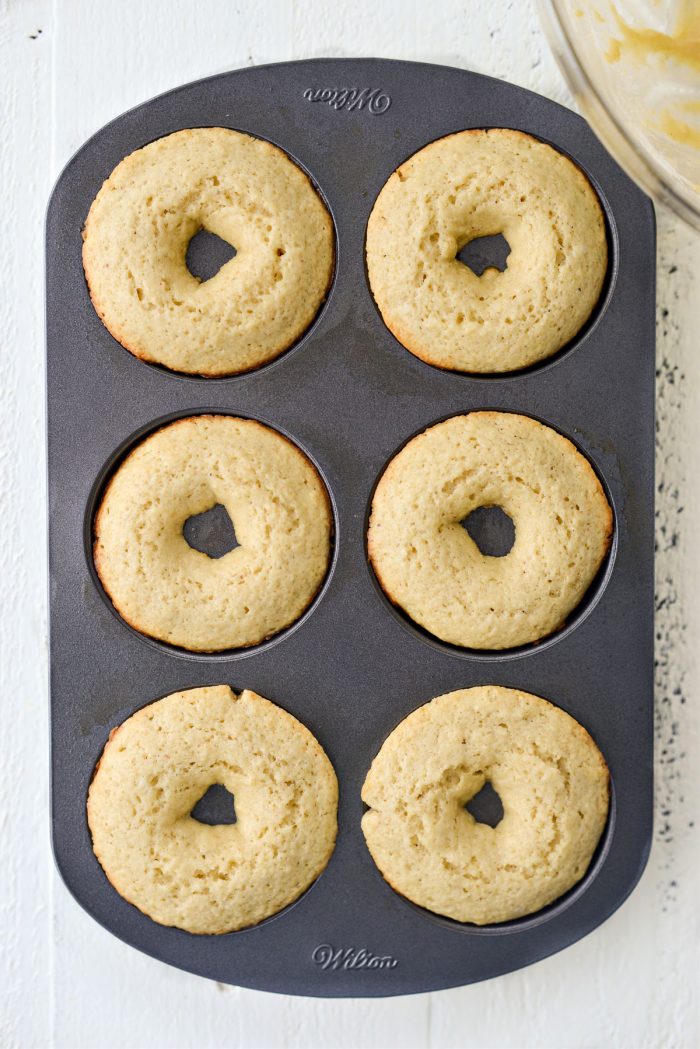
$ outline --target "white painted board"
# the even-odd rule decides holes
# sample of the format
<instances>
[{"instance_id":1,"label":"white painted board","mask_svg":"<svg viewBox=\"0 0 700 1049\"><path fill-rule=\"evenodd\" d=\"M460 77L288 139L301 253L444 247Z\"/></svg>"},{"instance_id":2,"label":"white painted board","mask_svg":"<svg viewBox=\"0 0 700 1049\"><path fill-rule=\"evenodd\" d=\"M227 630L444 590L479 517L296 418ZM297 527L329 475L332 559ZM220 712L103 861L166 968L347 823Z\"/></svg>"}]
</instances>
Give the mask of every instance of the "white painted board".
<instances>
[{"instance_id":1,"label":"white painted board","mask_svg":"<svg viewBox=\"0 0 700 1049\"><path fill-rule=\"evenodd\" d=\"M122 945L88 918L63 888L50 858L48 819L42 245L44 208L51 185L74 150L106 121L158 92L219 70L256 63L330 55L372 55L447 63L498 76L572 104L540 30L532 0L436 0L360 0L332 5L315 0L111 0L0 0L0 105L1 269L0 280L0 496L2 500L0 647L3 758L0 767L0 1046L108 1049L115 1047L420 1047L693 1047L700 1044L700 917L696 903L699 862L700 711L697 646L700 635L700 344L700 242L667 213L659 214L658 415L657 807L654 847L647 871L634 895L602 928L558 956L486 984L405 999L355 1002L298 999L224 987L167 967Z\"/></svg>"}]
</instances>

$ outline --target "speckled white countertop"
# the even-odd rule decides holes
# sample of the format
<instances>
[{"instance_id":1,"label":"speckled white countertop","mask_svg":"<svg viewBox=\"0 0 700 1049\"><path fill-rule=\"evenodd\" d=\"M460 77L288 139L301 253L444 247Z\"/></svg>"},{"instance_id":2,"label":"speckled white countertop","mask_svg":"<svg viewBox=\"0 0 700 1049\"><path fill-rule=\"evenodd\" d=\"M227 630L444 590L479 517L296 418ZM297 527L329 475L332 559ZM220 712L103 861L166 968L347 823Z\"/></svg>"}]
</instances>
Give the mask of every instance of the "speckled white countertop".
<instances>
[{"instance_id":1,"label":"speckled white countertop","mask_svg":"<svg viewBox=\"0 0 700 1049\"><path fill-rule=\"evenodd\" d=\"M437 0L360 0L332 5L315 0L119 0L0 0L2 88L0 340L2 344L0 471L3 531L0 547L3 760L0 766L0 1047L422 1047L693 1047L699 1044L700 911L696 905L699 859L700 705L697 646L700 635L700 559L698 552L700 473L700 242L666 212L658 215L657 780L656 822L651 860L637 890L619 912L582 942L526 970L466 988L403 999L356 1002L297 999L220 986L163 965L130 949L92 922L63 888L50 857L48 817L42 244L44 208L52 182L81 142L119 112L170 87L228 67L326 55L372 55L443 62L502 77L569 104L567 91L546 46L531 0Z\"/></svg>"}]
</instances>

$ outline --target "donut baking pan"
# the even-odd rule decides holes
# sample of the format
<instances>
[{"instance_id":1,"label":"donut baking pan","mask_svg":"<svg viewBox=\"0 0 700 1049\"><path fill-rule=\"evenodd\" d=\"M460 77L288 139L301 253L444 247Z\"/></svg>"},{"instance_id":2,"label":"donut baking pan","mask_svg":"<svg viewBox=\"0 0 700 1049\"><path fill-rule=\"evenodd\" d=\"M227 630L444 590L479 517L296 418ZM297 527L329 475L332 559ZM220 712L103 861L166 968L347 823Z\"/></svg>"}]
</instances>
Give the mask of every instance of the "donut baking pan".
<instances>
[{"instance_id":1,"label":"donut baking pan","mask_svg":"<svg viewBox=\"0 0 700 1049\"><path fill-rule=\"evenodd\" d=\"M485 979L529 964L567 946L601 924L623 901L640 877L649 849L652 819L653 487L654 435L654 213L648 200L616 165L580 118L552 102L512 85L456 69L400 62L338 59L277 65L227 73L174 90L123 115L95 135L68 164L53 193L47 218L47 308L53 844L57 863L68 887L91 915L124 941L166 962L220 981L287 993L324 996L383 996L439 989ZM337 238L337 267L329 296L312 327L299 343L266 368L228 379L192 379L143 363L124 350L106 331L90 303L81 265L81 230L91 202L105 178L128 152L176 129L209 125L232 127L275 142L309 172L332 212ZM334 764L340 784L339 838L327 870L295 904L257 927L223 936L196 936L152 922L113 891L93 854L85 814L87 786L110 730L146 703L178 689L215 683L253 689L292 712L314 733ZM373 202L392 170L426 143L459 129L494 126L524 130L565 152L588 173L606 212L610 252L608 282L594 316L571 345L540 366L502 377L471 377L430 368L404 349L385 328L368 288L364 263L364 234ZM613 790L609 823L589 872L572 891L536 915L493 927L462 926L409 904L381 880L360 831L362 781L383 740L405 715L436 695L485 682L517 687L552 700L588 728L610 765ZM99 586L91 556L92 513L105 480L125 450L162 420L212 410L259 419L291 436L318 466L332 497L335 517L335 555L324 589L301 621L255 649L207 656L191 654L141 637L120 619ZM570 437L596 468L615 512L615 537L609 557L583 604L561 631L537 645L498 654L457 649L430 638L389 605L367 565L365 531L372 490L385 464L411 436L446 416L483 408L528 413Z\"/></svg>"}]
</instances>

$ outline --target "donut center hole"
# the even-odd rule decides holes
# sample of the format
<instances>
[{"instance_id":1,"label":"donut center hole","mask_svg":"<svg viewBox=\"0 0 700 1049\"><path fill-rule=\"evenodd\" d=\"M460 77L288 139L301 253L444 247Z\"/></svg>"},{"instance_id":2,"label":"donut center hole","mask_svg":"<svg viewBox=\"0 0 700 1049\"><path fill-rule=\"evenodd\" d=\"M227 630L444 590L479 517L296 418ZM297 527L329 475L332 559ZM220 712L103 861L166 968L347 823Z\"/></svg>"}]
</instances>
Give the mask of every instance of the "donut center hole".
<instances>
[{"instance_id":1,"label":"donut center hole","mask_svg":"<svg viewBox=\"0 0 700 1049\"><path fill-rule=\"evenodd\" d=\"M500 506L482 506L474 510L459 523L465 529L484 556L503 557L509 553L515 543L515 526L508 514Z\"/></svg>"},{"instance_id":2,"label":"donut center hole","mask_svg":"<svg viewBox=\"0 0 700 1049\"><path fill-rule=\"evenodd\" d=\"M507 267L507 259L511 251L510 246L503 235L499 234L473 238L457 252L456 258L470 269L476 276L481 277L487 269L495 269L503 273Z\"/></svg>"},{"instance_id":3,"label":"donut center hole","mask_svg":"<svg viewBox=\"0 0 700 1049\"><path fill-rule=\"evenodd\" d=\"M201 282L206 282L215 276L223 266L236 256L236 249L231 244L202 227L191 239L186 250L185 264L190 274Z\"/></svg>"},{"instance_id":4,"label":"donut center hole","mask_svg":"<svg viewBox=\"0 0 700 1049\"><path fill-rule=\"evenodd\" d=\"M190 815L196 821L210 826L221 825L229 825L238 822L235 810L234 797L223 784L212 784L191 810Z\"/></svg>"},{"instance_id":5,"label":"donut center hole","mask_svg":"<svg viewBox=\"0 0 700 1049\"><path fill-rule=\"evenodd\" d=\"M465 810L478 822L494 828L500 823L504 816L504 809L500 797L489 780L487 780L481 790L470 799L464 806Z\"/></svg>"},{"instance_id":6,"label":"donut center hole","mask_svg":"<svg viewBox=\"0 0 700 1049\"><path fill-rule=\"evenodd\" d=\"M183 526L183 536L190 547L205 554L212 559L219 559L240 545L237 540L232 521L225 507L221 504L217 504L210 509L202 513L191 516L185 522Z\"/></svg>"}]
</instances>

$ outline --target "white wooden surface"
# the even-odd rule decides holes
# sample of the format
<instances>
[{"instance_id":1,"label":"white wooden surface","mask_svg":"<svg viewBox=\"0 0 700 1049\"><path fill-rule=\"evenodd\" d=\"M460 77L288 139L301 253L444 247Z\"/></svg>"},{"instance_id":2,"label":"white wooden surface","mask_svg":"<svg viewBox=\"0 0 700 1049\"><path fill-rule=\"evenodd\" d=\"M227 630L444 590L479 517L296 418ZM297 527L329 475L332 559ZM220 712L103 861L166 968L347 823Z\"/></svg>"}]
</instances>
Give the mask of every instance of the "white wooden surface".
<instances>
[{"instance_id":1,"label":"white wooden surface","mask_svg":"<svg viewBox=\"0 0 700 1049\"><path fill-rule=\"evenodd\" d=\"M175 85L231 66L324 55L376 55L444 62L504 77L567 103L567 92L547 49L531 0L437 0L360 0L332 5L315 0L169 0L0 0L2 251L0 262L0 488L2 511L0 632L3 760L0 766L0 1047L453 1047L693 1047L700 1044L698 1013L700 920L697 906L700 691L696 650L700 635L699 500L700 465L699 242L667 214L659 214L657 823L652 858L640 885L627 904L600 929L559 956L489 983L413 998L371 1002L298 1000L219 986L162 965L124 946L92 922L67 894L50 859L48 819L43 420L42 220L49 189L60 169L83 140L120 111Z\"/></svg>"}]
</instances>

